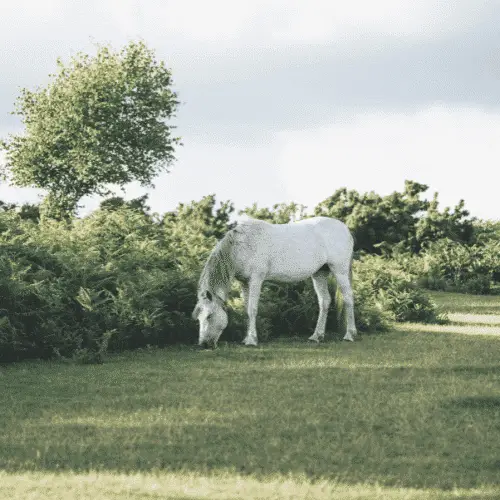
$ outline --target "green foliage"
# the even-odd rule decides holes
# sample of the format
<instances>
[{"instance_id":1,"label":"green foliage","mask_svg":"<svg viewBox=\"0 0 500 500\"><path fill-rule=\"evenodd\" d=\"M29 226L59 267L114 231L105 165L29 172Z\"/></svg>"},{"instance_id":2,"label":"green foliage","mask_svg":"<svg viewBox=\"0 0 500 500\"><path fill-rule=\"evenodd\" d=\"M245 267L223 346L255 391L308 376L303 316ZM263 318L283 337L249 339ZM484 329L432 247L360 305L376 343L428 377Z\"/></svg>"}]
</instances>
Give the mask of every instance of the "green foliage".
<instances>
[{"instance_id":1,"label":"green foliage","mask_svg":"<svg viewBox=\"0 0 500 500\"><path fill-rule=\"evenodd\" d=\"M383 308L385 304L380 301L373 289L372 285L368 280L364 280L362 273L358 272L361 266L358 260L353 264L353 285L355 304L354 306L356 326L359 332L375 333L387 331L393 318L390 312ZM342 325L345 325L345 321L342 321Z\"/></svg>"},{"instance_id":2,"label":"green foliage","mask_svg":"<svg viewBox=\"0 0 500 500\"><path fill-rule=\"evenodd\" d=\"M500 241L500 221L483 220L479 220L475 219L473 223L474 242L479 244L488 242L492 240Z\"/></svg>"},{"instance_id":3,"label":"green foliage","mask_svg":"<svg viewBox=\"0 0 500 500\"><path fill-rule=\"evenodd\" d=\"M162 61L157 61L153 51L142 42L131 42L120 51L114 51L108 46L99 46L95 57L79 53L66 65L58 59L58 72L52 76L48 86L34 91L23 89L16 102L15 113L20 116L25 127L25 134L11 136L1 144L6 152L5 174L18 186L31 186L45 189L51 194L46 203L46 216L51 217L66 217L72 214L79 199L86 195L107 193L105 186L110 183L122 186L134 180L144 185L151 185L153 178L174 161L174 146L180 140L171 136L172 127L165 122L173 116L178 105L177 96L170 88L172 84L171 74Z\"/></svg>"},{"instance_id":4,"label":"green foliage","mask_svg":"<svg viewBox=\"0 0 500 500\"><path fill-rule=\"evenodd\" d=\"M176 342L195 342L198 334L197 325L190 317L197 298L197 285L202 266L219 238L232 226L230 217L234 209L230 201L218 204L212 195L186 205L182 204L176 210L161 217L150 213L146 197L125 201L118 197L105 200L99 209L86 218L61 221L44 218L38 223L12 209L0 211L0 294L2 301L0 320L0 358L4 360L38 357L72 358L82 363L101 363L108 349L112 351L150 346L161 346ZM355 262L353 283L357 326L360 331L385 331L390 320L437 321L434 307L423 292L414 286L412 273L404 271L400 265L379 257L367 256ZM318 306L312 283L308 281L293 284L267 283L262 290L258 320L259 337L263 340L279 336L310 336L317 322ZM222 340L242 340L246 327L246 316L236 283L229 299L229 325ZM331 279L330 294L337 299L338 309L332 304L327 327L328 331L342 334L345 328L341 297ZM275 220L283 220L293 207L277 204Z\"/></svg>"},{"instance_id":5,"label":"green foliage","mask_svg":"<svg viewBox=\"0 0 500 500\"><path fill-rule=\"evenodd\" d=\"M337 218L345 222L354 234L357 250L377 254L393 253L396 249L414 253L418 252L427 242L446 237L458 241L469 242L473 236L472 221L467 219L469 213L465 210L463 200L458 204L452 213L448 207L442 212L438 211L437 192L431 202L419 198L429 187L413 181L405 181L405 188L402 193L396 192L384 197L372 192L361 195L356 191L343 188L337 190L333 195L322 202L315 209L314 214Z\"/></svg>"},{"instance_id":6,"label":"green foliage","mask_svg":"<svg viewBox=\"0 0 500 500\"><path fill-rule=\"evenodd\" d=\"M169 249L171 257L179 268L185 273L191 275L195 274L197 279L205 261L215 245L218 239L222 238L225 233L235 225L230 222L230 217L234 210L232 203L228 201L221 203L217 209L215 195L207 195L198 202L193 201L189 204L179 204L176 211L166 213L163 217L162 222L164 238L168 241Z\"/></svg>"},{"instance_id":7,"label":"green foliage","mask_svg":"<svg viewBox=\"0 0 500 500\"><path fill-rule=\"evenodd\" d=\"M302 219L307 217L305 211L307 207L303 205L292 202L288 204L282 203L273 205L272 209L266 208L259 208L255 202L251 207L239 211L240 215L245 214L253 218L262 220L276 224L283 224Z\"/></svg>"},{"instance_id":8,"label":"green foliage","mask_svg":"<svg viewBox=\"0 0 500 500\"><path fill-rule=\"evenodd\" d=\"M500 274L500 239L484 239L479 243L472 245L465 245L446 239L442 239L430 244L422 253L422 266L420 274L420 283L429 289L454 291L477 294L487 294L491 292L491 285L499 280Z\"/></svg>"},{"instance_id":9,"label":"green foliage","mask_svg":"<svg viewBox=\"0 0 500 500\"><path fill-rule=\"evenodd\" d=\"M390 319L397 321L407 321L429 323L438 323L446 320L439 316L436 305L424 291L417 286L413 276L402 269L396 262L376 256L365 255L354 267L358 279L369 291L365 294L376 302L379 308L389 314Z\"/></svg>"},{"instance_id":10,"label":"green foliage","mask_svg":"<svg viewBox=\"0 0 500 500\"><path fill-rule=\"evenodd\" d=\"M120 208L125 207L142 212L143 214L147 214L150 212L150 208L147 204L148 195L146 194L142 196L128 201L125 201L122 197L116 196L108 198L104 200L100 203L100 209L112 211Z\"/></svg>"},{"instance_id":11,"label":"green foliage","mask_svg":"<svg viewBox=\"0 0 500 500\"><path fill-rule=\"evenodd\" d=\"M104 200L100 209L84 219L64 221L44 219L37 225L30 219L24 219L13 209L0 212L0 295L2 302L0 321L0 358L4 360L20 359L24 357L71 357L83 363L101 362L107 349L118 350L179 342L193 342L197 336L197 328L190 316L196 301L197 282L203 263L218 239L231 225L229 218L233 209L229 201L216 207L215 196L208 196L187 206L181 204L176 211L163 218L149 213L146 196L127 202L119 198Z\"/></svg>"},{"instance_id":12,"label":"green foliage","mask_svg":"<svg viewBox=\"0 0 500 500\"><path fill-rule=\"evenodd\" d=\"M37 223L40 219L40 209L39 205L29 203L25 203L20 205L15 203L6 203L0 200L0 211L7 212L11 211L19 214L20 218L24 220L30 220Z\"/></svg>"},{"instance_id":13,"label":"green foliage","mask_svg":"<svg viewBox=\"0 0 500 500\"><path fill-rule=\"evenodd\" d=\"M47 221L38 226L22 221L17 214L7 214L0 220L7 228L0 237L0 291L4 316L0 329L0 356L4 359L57 356L100 360L108 347L112 350L140 347L149 344L160 345L181 340L189 341L194 339L194 325L190 317L196 298L196 279L183 274L169 257L168 243L162 236L161 225L138 211L128 208L122 208L112 212L101 210L84 219L70 223Z\"/></svg>"},{"instance_id":14,"label":"green foliage","mask_svg":"<svg viewBox=\"0 0 500 500\"><path fill-rule=\"evenodd\" d=\"M464 202L462 199L451 213L448 207L441 213L438 209L438 195L436 192L433 199L429 204L426 214L419 219L415 227L416 249L420 249L433 242L438 240L445 239L463 243L472 243L474 236L473 220L467 219L469 212L464 209Z\"/></svg>"},{"instance_id":15,"label":"green foliage","mask_svg":"<svg viewBox=\"0 0 500 500\"><path fill-rule=\"evenodd\" d=\"M163 219L166 226L173 227L180 223L185 230L189 226L201 231L203 235L207 238L215 237L217 240L222 238L228 230L235 226L230 221L230 217L234 210L232 202L228 201L220 203L220 207L216 209L216 198L214 194L203 197L199 202L192 201L189 205L180 204L175 212L170 212L166 213Z\"/></svg>"},{"instance_id":16,"label":"green foliage","mask_svg":"<svg viewBox=\"0 0 500 500\"><path fill-rule=\"evenodd\" d=\"M427 209L428 202L419 200L419 195L427 190L428 186L411 181L405 181L405 189L403 193L395 192L390 195L383 197L373 192L362 195L353 190L349 191L344 188L338 189L333 195L322 202L315 209L314 214L337 218L345 222L353 233L358 249L371 253L381 253L380 245L390 246L402 242L409 243L415 231L415 225L417 221L417 214Z\"/></svg>"}]
</instances>

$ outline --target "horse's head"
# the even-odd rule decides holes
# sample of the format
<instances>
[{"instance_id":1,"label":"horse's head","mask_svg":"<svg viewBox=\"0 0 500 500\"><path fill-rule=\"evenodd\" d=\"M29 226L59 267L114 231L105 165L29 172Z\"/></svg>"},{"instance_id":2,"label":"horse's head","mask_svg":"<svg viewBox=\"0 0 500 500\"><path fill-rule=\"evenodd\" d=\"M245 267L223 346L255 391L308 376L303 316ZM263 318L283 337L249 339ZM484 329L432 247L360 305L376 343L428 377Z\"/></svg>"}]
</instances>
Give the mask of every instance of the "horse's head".
<instances>
[{"instance_id":1,"label":"horse's head","mask_svg":"<svg viewBox=\"0 0 500 500\"><path fill-rule=\"evenodd\" d=\"M199 336L199 346L206 348L216 348L218 340L228 323L228 316L223 306L223 302L221 298L207 290L199 296L198 302L193 312L193 319L198 320L200 325Z\"/></svg>"}]
</instances>

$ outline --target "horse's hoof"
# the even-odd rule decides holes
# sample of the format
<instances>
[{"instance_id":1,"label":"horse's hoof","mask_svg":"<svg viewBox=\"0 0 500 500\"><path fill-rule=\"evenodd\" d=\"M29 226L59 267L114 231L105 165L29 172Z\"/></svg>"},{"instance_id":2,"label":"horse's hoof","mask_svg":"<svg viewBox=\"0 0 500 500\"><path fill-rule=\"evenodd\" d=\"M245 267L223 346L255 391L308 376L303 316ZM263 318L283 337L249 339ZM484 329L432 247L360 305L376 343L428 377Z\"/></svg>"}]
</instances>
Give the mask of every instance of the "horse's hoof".
<instances>
[{"instance_id":1,"label":"horse's hoof","mask_svg":"<svg viewBox=\"0 0 500 500\"><path fill-rule=\"evenodd\" d=\"M253 341L245 341L244 339L243 343L245 346L256 347L258 346L257 342Z\"/></svg>"},{"instance_id":2,"label":"horse's hoof","mask_svg":"<svg viewBox=\"0 0 500 500\"><path fill-rule=\"evenodd\" d=\"M320 339L316 337L312 336L308 338L308 340L314 342L319 343L320 341Z\"/></svg>"},{"instance_id":3,"label":"horse's hoof","mask_svg":"<svg viewBox=\"0 0 500 500\"><path fill-rule=\"evenodd\" d=\"M344 341L354 342L354 338L350 337L351 338L347 337L348 338L344 337L343 340Z\"/></svg>"}]
</instances>

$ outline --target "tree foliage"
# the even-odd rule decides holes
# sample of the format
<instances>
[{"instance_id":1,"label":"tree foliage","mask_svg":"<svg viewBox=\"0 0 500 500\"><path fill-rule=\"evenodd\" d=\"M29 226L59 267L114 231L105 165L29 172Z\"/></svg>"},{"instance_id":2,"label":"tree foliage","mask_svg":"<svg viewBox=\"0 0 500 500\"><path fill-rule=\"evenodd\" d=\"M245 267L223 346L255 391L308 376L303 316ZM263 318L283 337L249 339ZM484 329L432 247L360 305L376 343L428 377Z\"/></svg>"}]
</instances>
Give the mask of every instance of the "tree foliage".
<instances>
[{"instance_id":1,"label":"tree foliage","mask_svg":"<svg viewBox=\"0 0 500 500\"><path fill-rule=\"evenodd\" d=\"M244 214L256 219L264 220L265 221L276 224L283 224L306 218L307 216L305 211L307 207L303 205L292 202L290 203L282 203L274 204L271 209L266 207L260 209L256 203L251 206L239 211L240 215Z\"/></svg>"},{"instance_id":2,"label":"tree foliage","mask_svg":"<svg viewBox=\"0 0 500 500\"><path fill-rule=\"evenodd\" d=\"M174 147L180 140L172 135L172 126L165 122L174 115L178 105L176 93L171 90L172 80L170 71L143 42L131 42L118 52L107 46L98 46L97 54L93 57L79 52L66 66L59 58L57 72L46 87L33 90L23 89L17 100L14 113L20 116L25 128L24 134L11 136L1 144L6 152L5 174L18 186L30 186L47 190L50 196L46 205L63 214L74 211L78 200L85 195L107 194L106 184L117 184L121 186L133 181L149 186L160 171L168 168L174 159Z\"/></svg>"},{"instance_id":3,"label":"tree foliage","mask_svg":"<svg viewBox=\"0 0 500 500\"><path fill-rule=\"evenodd\" d=\"M472 221L468 219L469 213L464 207L464 203L462 199L452 213L448 207L442 212L438 211L437 192L432 202L420 198L428 189L427 185L407 180L403 192L396 192L383 197L374 192L359 194L356 190L339 189L331 196L320 203L315 209L314 214L334 217L344 221L354 234L357 248L368 253L381 254L399 249L416 253L427 243L438 238L449 238L455 241L469 242L473 235Z\"/></svg>"},{"instance_id":4,"label":"tree foliage","mask_svg":"<svg viewBox=\"0 0 500 500\"><path fill-rule=\"evenodd\" d=\"M438 194L435 193L433 199L429 204L425 215L418 220L415 226L415 234L414 238L415 242L413 249L420 249L437 240L446 239L464 244L472 243L474 239L474 220L468 219L470 212L464 208L465 204L462 199L452 211L447 206L442 213L438 209Z\"/></svg>"},{"instance_id":5,"label":"tree foliage","mask_svg":"<svg viewBox=\"0 0 500 500\"><path fill-rule=\"evenodd\" d=\"M179 205L176 210L162 216L149 212L146 197L125 201L118 197L105 200L98 209L85 218L66 221L22 219L18 210L0 210L0 295L2 299L0 314L0 360L10 360L34 357L73 357L84 362L102 361L105 352L178 342L193 343L197 337L197 326L190 316L196 301L197 284L202 266L219 238L232 226L233 205L229 201L217 204L215 196L209 195L199 201ZM387 267L379 256L376 264L357 262L354 268L357 324L360 330L380 331L387 328L387 318L432 318L432 307L410 285L406 275L399 276L394 291L383 300L378 284ZM316 294L310 281L293 284L268 283L263 290L259 315L259 337L310 335L316 321L318 310ZM223 340L242 340L246 327L246 316L241 299L236 293L230 293L230 321ZM329 316L328 330L341 332L344 326L333 309Z\"/></svg>"},{"instance_id":6,"label":"tree foliage","mask_svg":"<svg viewBox=\"0 0 500 500\"><path fill-rule=\"evenodd\" d=\"M117 196L103 200L99 209L84 218L59 221L37 217L37 206L20 207L0 202L0 360L9 360L33 357L72 357L84 362L101 362L105 352L178 342L196 342L197 326L190 315L196 301L197 282L203 265L217 241L232 227L233 204L229 200L218 204L214 194L180 206L164 215L151 213L146 195L129 201ZM467 216L462 203L454 212L437 210L437 199L419 216L414 215L416 208L424 206L417 197L426 186L409 184L404 192L381 198L371 194L364 198L353 192L336 192L330 207L336 216L363 223L357 226L361 240L371 242L373 250L378 251L383 233L378 224L392 220L393 227L384 241L393 241L393 247L412 249L408 242L441 238L424 246L418 254L398 252L391 256L364 255L354 262L353 268L356 322L359 331L384 331L390 321L442 322L434 303L416 283L430 287L485 293L500 279L499 225L492 222L472 221L474 244L467 244L440 237L445 233L464 239L464 233L456 232ZM310 335L317 319L318 303L312 284L309 280L301 283L268 283L263 287L258 318L260 339L278 336ZM303 206L281 203L269 208L250 207L241 212L275 223L287 223L299 217L308 217ZM229 295L229 323L222 340L241 340L246 328L246 313L236 285ZM327 330L341 333L344 327L342 312L331 307ZM371 202L378 217L371 217L367 207ZM331 295L338 293L331 279ZM418 229L428 236L417 236ZM329 209L324 203L319 210Z\"/></svg>"}]
</instances>

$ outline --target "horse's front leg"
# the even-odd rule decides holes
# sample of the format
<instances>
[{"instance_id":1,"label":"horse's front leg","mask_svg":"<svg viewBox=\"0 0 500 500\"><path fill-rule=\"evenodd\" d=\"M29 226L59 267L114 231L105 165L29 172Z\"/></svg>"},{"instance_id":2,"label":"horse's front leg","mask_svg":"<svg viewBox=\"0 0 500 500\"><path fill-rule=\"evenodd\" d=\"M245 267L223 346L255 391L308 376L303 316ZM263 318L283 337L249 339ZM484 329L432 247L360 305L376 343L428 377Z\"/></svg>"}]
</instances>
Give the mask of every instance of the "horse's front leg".
<instances>
[{"instance_id":1,"label":"horse's front leg","mask_svg":"<svg viewBox=\"0 0 500 500\"><path fill-rule=\"evenodd\" d=\"M251 345L256 346L258 342L256 324L256 320L258 309L258 305L262 284L262 280L258 279L251 279L248 284L242 284L242 294L246 305L248 317L248 327L247 334L243 342L246 345Z\"/></svg>"}]
</instances>

